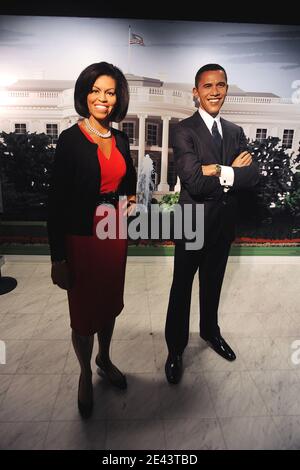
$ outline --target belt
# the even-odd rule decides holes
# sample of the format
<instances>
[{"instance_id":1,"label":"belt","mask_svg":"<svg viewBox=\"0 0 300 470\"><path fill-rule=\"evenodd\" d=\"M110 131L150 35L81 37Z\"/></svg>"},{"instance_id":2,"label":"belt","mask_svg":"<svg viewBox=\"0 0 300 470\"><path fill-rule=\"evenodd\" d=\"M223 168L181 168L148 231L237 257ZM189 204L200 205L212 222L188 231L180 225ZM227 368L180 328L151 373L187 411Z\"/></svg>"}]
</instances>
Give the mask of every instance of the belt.
<instances>
[{"instance_id":1,"label":"belt","mask_svg":"<svg viewBox=\"0 0 300 470\"><path fill-rule=\"evenodd\" d=\"M115 192L108 192L106 193L102 193L98 195L96 203L96 206L103 204L112 204L116 209L119 201L119 194Z\"/></svg>"},{"instance_id":2,"label":"belt","mask_svg":"<svg viewBox=\"0 0 300 470\"><path fill-rule=\"evenodd\" d=\"M201 196L196 198L198 199L195 199L195 202L200 203L211 201L218 202L225 200L228 200L232 193L228 191L226 192L223 191L218 197L214 196Z\"/></svg>"}]
</instances>

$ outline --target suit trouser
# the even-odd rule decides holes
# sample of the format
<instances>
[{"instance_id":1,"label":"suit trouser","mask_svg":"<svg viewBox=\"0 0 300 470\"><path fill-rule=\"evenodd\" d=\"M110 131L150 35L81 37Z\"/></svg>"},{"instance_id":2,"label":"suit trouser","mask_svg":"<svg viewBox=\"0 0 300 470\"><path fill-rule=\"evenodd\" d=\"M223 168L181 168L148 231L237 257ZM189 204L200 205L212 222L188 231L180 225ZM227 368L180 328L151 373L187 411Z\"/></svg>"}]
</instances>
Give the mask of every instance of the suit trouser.
<instances>
[{"instance_id":1,"label":"suit trouser","mask_svg":"<svg viewBox=\"0 0 300 470\"><path fill-rule=\"evenodd\" d=\"M218 322L218 308L222 285L227 262L231 243L223 238L219 238L216 243L211 246L194 251L185 249L185 244L176 244L175 248L173 280L169 300L165 331L165 336L168 348L170 354L182 354L188 342L189 334L189 324L190 310L192 286L195 273L199 269L200 336L205 339L209 338L220 333Z\"/></svg>"}]
</instances>

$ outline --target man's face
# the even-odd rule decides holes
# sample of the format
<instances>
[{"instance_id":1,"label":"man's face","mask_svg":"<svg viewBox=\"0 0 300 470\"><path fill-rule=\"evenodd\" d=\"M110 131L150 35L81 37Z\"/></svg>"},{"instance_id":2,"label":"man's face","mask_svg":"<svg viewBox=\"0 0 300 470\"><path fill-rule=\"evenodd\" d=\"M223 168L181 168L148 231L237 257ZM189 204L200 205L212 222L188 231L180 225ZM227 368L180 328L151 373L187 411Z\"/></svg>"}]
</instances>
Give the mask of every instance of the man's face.
<instances>
[{"instance_id":1,"label":"man's face","mask_svg":"<svg viewBox=\"0 0 300 470\"><path fill-rule=\"evenodd\" d=\"M200 107L208 113L213 117L217 116L224 102L225 98L227 94L228 87L225 76L224 72L221 70L213 70L211 71L206 71L201 74L197 87L194 88L193 91L194 96L199 100Z\"/></svg>"}]
</instances>

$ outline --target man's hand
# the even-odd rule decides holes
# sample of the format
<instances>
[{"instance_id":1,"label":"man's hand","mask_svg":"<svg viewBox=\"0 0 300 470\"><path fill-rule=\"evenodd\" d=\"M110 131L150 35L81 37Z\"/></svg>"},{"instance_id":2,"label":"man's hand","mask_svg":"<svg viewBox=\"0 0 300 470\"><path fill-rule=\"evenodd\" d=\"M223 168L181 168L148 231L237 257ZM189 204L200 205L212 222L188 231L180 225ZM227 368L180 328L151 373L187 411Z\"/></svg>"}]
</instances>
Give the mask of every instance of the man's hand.
<instances>
[{"instance_id":1,"label":"man's hand","mask_svg":"<svg viewBox=\"0 0 300 470\"><path fill-rule=\"evenodd\" d=\"M208 165L202 165L202 172L204 176L217 176L217 169L216 164L210 164Z\"/></svg>"},{"instance_id":2,"label":"man's hand","mask_svg":"<svg viewBox=\"0 0 300 470\"><path fill-rule=\"evenodd\" d=\"M252 157L250 153L247 151L243 151L241 154L236 157L232 164L232 167L243 167L251 165L252 161Z\"/></svg>"},{"instance_id":3,"label":"man's hand","mask_svg":"<svg viewBox=\"0 0 300 470\"><path fill-rule=\"evenodd\" d=\"M53 283L54 284L58 285L61 289L68 290L70 289L72 285L70 273L69 268L67 264L67 262L63 262L55 263L55 261L52 265L51 272L51 276Z\"/></svg>"}]
</instances>

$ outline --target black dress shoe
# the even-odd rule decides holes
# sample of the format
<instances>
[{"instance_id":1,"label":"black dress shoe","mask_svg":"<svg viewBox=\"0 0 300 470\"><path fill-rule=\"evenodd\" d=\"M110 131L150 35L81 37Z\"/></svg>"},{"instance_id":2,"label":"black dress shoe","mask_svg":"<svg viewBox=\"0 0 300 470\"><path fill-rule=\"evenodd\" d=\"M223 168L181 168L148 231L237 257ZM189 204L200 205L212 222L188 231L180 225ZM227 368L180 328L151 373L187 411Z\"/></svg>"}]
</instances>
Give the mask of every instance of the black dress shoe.
<instances>
[{"instance_id":1,"label":"black dress shoe","mask_svg":"<svg viewBox=\"0 0 300 470\"><path fill-rule=\"evenodd\" d=\"M103 363L97 355L95 361L99 369L97 371L99 375L105 378L114 386L120 389L124 390L128 387L127 386L126 376L123 374L121 372L115 365L110 362L107 364Z\"/></svg>"},{"instance_id":2,"label":"black dress shoe","mask_svg":"<svg viewBox=\"0 0 300 470\"><path fill-rule=\"evenodd\" d=\"M165 366L165 369L166 377L169 383L174 384L176 384L180 382L182 375L183 370L182 365L182 357L181 355L177 355L173 356L169 355L168 356Z\"/></svg>"},{"instance_id":3,"label":"black dress shoe","mask_svg":"<svg viewBox=\"0 0 300 470\"><path fill-rule=\"evenodd\" d=\"M225 359L229 361L233 361L237 358L234 352L222 337L221 335L217 335L208 339L205 339L212 348L216 352Z\"/></svg>"},{"instance_id":4,"label":"black dress shoe","mask_svg":"<svg viewBox=\"0 0 300 470\"><path fill-rule=\"evenodd\" d=\"M78 393L78 407L80 414L83 417L81 418L87 419L91 416L93 409L93 395L91 392L91 397L89 401L85 402L82 402L79 397L79 395L81 384L81 380L82 376L81 374L79 378Z\"/></svg>"}]
</instances>

